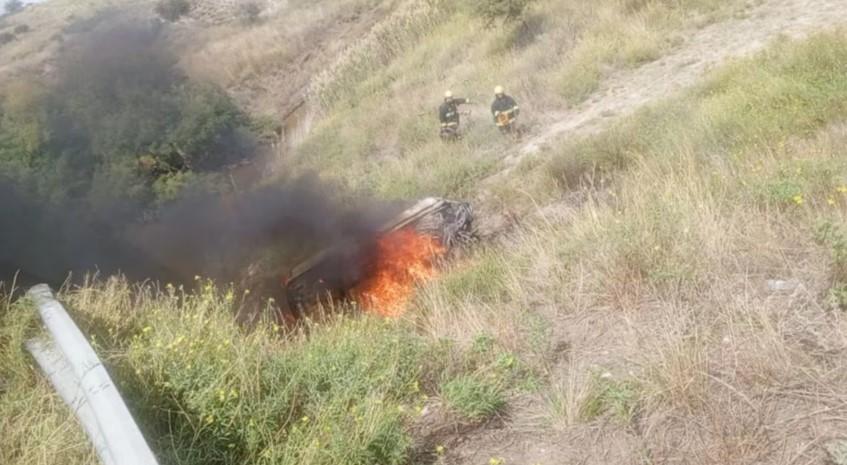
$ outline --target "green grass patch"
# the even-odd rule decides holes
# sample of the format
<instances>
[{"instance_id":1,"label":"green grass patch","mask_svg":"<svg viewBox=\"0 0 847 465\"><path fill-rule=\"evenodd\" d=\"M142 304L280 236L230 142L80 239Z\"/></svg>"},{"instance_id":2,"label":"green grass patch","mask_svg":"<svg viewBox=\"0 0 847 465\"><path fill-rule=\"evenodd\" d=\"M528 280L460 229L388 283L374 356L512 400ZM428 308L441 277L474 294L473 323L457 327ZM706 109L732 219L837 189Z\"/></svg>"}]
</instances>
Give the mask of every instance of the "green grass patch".
<instances>
[{"instance_id":1,"label":"green grass patch","mask_svg":"<svg viewBox=\"0 0 847 465\"><path fill-rule=\"evenodd\" d=\"M233 321L233 312L242 298L231 289L219 289L207 282L196 293L168 287L160 293L149 287L133 288L118 279L63 294L67 308L100 353L162 464L296 463L301 464L402 464L408 461L411 443L406 426L427 398L419 385L429 377L437 377L445 362L440 353L399 322L367 317L341 317L310 325L307 333L280 334L280 329L266 324L247 332ZM3 304L0 333L0 406L4 434L0 441L4 463L30 463L37 453L44 463L90 463L91 449L66 408L24 353L23 340L35 333L37 315L28 303L23 301L14 305Z\"/></svg>"},{"instance_id":2,"label":"green grass patch","mask_svg":"<svg viewBox=\"0 0 847 465\"><path fill-rule=\"evenodd\" d=\"M494 302L502 300L504 294L509 266L504 260L502 255L494 251L488 251L482 253L467 265L459 265L443 276L436 285L442 288L453 300L458 301L465 299L476 299L486 302Z\"/></svg>"},{"instance_id":3,"label":"green grass patch","mask_svg":"<svg viewBox=\"0 0 847 465\"><path fill-rule=\"evenodd\" d=\"M448 381L441 386L441 394L447 405L469 419L474 420L480 420L492 416L502 409L505 404L503 389L496 381L477 375L464 375Z\"/></svg>"},{"instance_id":4,"label":"green grass patch","mask_svg":"<svg viewBox=\"0 0 847 465\"><path fill-rule=\"evenodd\" d=\"M608 414L621 423L628 424L635 418L639 405L641 392L637 382L628 379L618 380L608 377L594 375L592 379L592 389L584 404L582 414L584 419L589 420Z\"/></svg>"},{"instance_id":5,"label":"green grass patch","mask_svg":"<svg viewBox=\"0 0 847 465\"><path fill-rule=\"evenodd\" d=\"M453 344L428 341L403 321L348 314L306 324L302 330L288 333L268 322L248 330L235 323L233 316L246 294L198 279L198 289L191 292L168 285L159 290L151 286L134 287L117 278L64 293L61 297L72 316L100 354L162 464L406 464L413 444L407 427L422 410L429 396L439 395L460 414L476 421L503 409L507 395L529 372L516 355L503 350L493 337L480 336L472 348L460 349ZM26 300L13 305L2 300L0 310L0 409L4 434L0 440L0 453L5 463L29 463L42 456L42 463L90 463L93 453L70 412L52 390L23 350L23 341L37 332L37 314Z\"/></svg>"},{"instance_id":6,"label":"green grass patch","mask_svg":"<svg viewBox=\"0 0 847 465\"><path fill-rule=\"evenodd\" d=\"M734 64L712 76L707 83L682 96L642 111L603 134L566 146L548 165L550 174L566 189L573 189L582 179L618 169L641 157L666 157L671 163L679 154L696 153L704 165L715 162L715 157L724 157L727 163L748 162L766 150L777 150L790 136L810 134L844 114L847 106L847 38L843 32L822 33L804 42L782 41L757 57ZM766 195L778 200L792 199L800 190L798 185L784 178L766 187ZM749 169L748 164L738 169Z\"/></svg>"},{"instance_id":7,"label":"green grass patch","mask_svg":"<svg viewBox=\"0 0 847 465\"><path fill-rule=\"evenodd\" d=\"M95 463L97 459L82 430L77 425L70 410L64 406L63 401L55 394L49 383L37 370L32 360L24 351L24 342L38 334L36 323L37 314L27 302L12 303L0 292L0 433L0 462L11 464L60 463L79 464Z\"/></svg>"}]
</instances>

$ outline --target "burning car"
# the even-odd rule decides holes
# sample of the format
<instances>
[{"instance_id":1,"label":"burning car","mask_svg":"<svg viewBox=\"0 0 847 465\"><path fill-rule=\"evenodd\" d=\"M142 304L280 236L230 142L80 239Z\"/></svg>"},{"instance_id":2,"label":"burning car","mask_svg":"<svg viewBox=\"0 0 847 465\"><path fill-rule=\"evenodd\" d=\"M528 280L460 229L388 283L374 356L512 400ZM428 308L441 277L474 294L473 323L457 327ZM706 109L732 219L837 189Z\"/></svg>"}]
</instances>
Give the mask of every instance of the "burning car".
<instances>
[{"instance_id":1,"label":"burning car","mask_svg":"<svg viewBox=\"0 0 847 465\"><path fill-rule=\"evenodd\" d=\"M321 251L290 269L284 276L253 272L251 280L260 295L271 296L278 307L279 319L286 321L296 320L308 314L316 307L342 301L355 302L361 309L387 316L394 316L400 313L413 295L416 283L434 276L439 264L460 245L474 240L472 209L468 203L436 198L424 198L385 222L372 237L343 241Z\"/></svg>"}]
</instances>

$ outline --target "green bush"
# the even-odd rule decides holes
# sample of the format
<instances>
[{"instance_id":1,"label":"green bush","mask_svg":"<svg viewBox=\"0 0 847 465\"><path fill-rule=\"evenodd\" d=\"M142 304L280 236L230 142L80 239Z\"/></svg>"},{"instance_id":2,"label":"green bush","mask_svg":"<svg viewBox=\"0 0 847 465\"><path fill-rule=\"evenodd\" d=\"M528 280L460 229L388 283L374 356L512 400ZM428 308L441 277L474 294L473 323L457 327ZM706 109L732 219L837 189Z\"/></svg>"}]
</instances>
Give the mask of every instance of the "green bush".
<instances>
[{"instance_id":1,"label":"green bush","mask_svg":"<svg viewBox=\"0 0 847 465\"><path fill-rule=\"evenodd\" d=\"M7 172L14 172L21 184L29 184L44 202L59 203L70 201L103 206L128 202L143 207L170 200L188 176L174 177L179 171L199 174L217 170L234 161L254 152L254 141L248 120L224 91L212 85L188 81L176 67L176 59L160 42L155 33L142 27L128 29L117 27L84 38L59 59L56 84L48 86L31 79L10 84L0 96L0 166ZM111 45L104 49L103 42Z\"/></svg>"},{"instance_id":2,"label":"green bush","mask_svg":"<svg viewBox=\"0 0 847 465\"><path fill-rule=\"evenodd\" d=\"M406 462L410 442L403 426L406 417L404 404L414 401L424 345L413 335L387 322L365 319L338 320L312 329L310 335L279 342L271 328L263 327L246 335L229 316L235 301L233 291L219 292L209 284L196 296L174 297L169 305L180 305L180 311L148 313L126 350L121 369L139 404L146 406L141 417L158 432L155 443L180 463L335 464L366 465L375 463L398 465Z\"/></svg>"}]
</instances>

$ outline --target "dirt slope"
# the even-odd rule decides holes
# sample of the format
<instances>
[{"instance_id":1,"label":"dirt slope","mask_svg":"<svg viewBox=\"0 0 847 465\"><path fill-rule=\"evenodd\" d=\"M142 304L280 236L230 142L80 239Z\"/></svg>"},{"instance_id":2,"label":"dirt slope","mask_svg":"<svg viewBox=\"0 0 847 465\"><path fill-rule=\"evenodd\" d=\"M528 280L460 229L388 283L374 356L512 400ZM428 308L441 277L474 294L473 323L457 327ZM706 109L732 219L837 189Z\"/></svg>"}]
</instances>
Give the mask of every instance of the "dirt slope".
<instances>
[{"instance_id":1,"label":"dirt slope","mask_svg":"<svg viewBox=\"0 0 847 465\"><path fill-rule=\"evenodd\" d=\"M672 93L695 83L711 68L732 59L748 55L760 50L769 42L780 36L801 37L819 30L847 23L847 4L842 0L766 0L751 9L741 18L735 18L713 24L698 30L691 31L684 44L669 55L635 69L618 73L608 77L592 98L572 109L547 116L542 124L544 129L527 140L518 151L504 159L507 172L527 155L537 152L558 137L580 136L601 130L618 117L630 114L644 105L668 96Z\"/></svg>"}]
</instances>

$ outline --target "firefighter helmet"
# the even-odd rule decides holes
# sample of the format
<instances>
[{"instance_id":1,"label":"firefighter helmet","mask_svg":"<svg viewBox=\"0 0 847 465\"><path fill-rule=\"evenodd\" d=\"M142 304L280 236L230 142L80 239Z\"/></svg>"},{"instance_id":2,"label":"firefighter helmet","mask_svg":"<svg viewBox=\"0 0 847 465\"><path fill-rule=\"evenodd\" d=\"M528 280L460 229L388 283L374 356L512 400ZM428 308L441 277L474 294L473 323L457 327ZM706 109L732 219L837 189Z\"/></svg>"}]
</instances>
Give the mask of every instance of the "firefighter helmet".
<instances>
[{"instance_id":1,"label":"firefighter helmet","mask_svg":"<svg viewBox=\"0 0 847 465\"><path fill-rule=\"evenodd\" d=\"M495 95L500 95L504 94L504 88L501 86L499 85L495 87L494 91Z\"/></svg>"},{"instance_id":2,"label":"firefighter helmet","mask_svg":"<svg viewBox=\"0 0 847 465\"><path fill-rule=\"evenodd\" d=\"M453 93L449 90L447 90L444 94L444 98L446 99L450 99L453 97Z\"/></svg>"}]
</instances>

